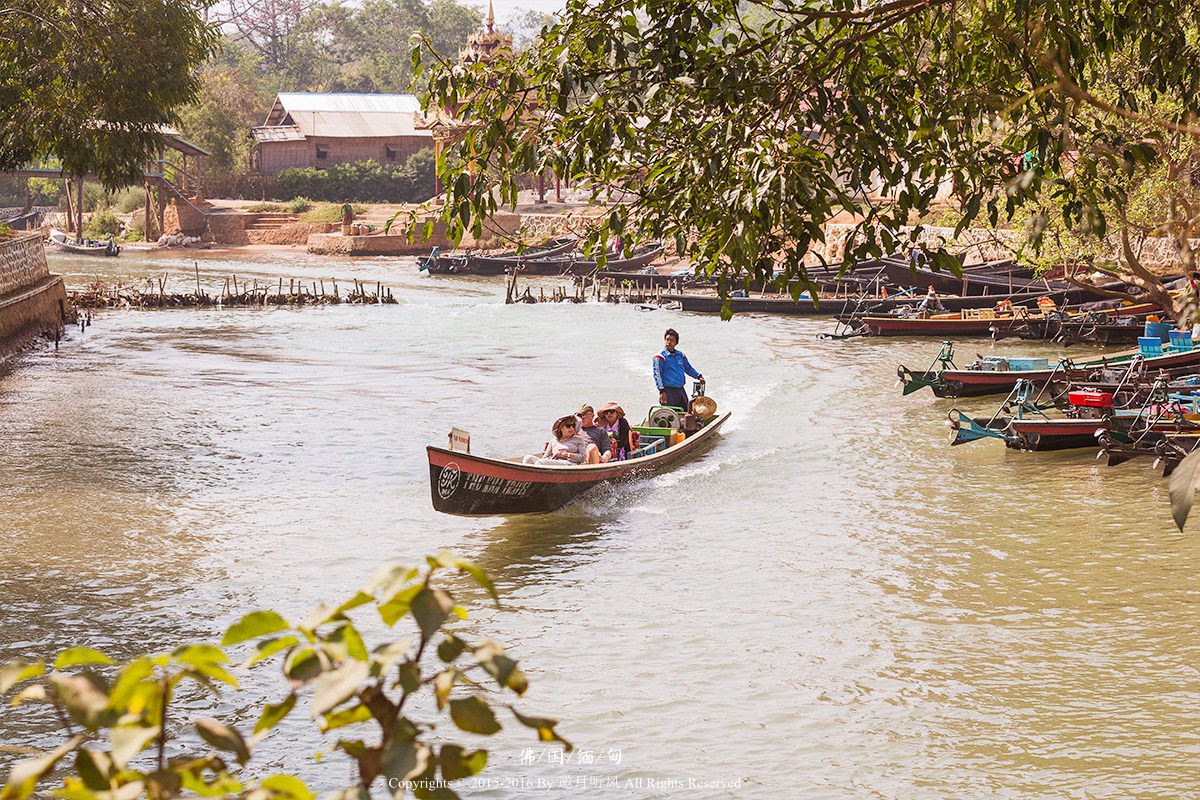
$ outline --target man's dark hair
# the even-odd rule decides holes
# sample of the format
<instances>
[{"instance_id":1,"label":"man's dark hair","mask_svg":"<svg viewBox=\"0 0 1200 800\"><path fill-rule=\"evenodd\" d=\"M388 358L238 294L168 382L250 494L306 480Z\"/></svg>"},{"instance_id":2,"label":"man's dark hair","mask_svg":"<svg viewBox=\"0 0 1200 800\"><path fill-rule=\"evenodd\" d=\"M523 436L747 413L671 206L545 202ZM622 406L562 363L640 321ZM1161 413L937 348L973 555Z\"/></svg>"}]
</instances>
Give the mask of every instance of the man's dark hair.
<instances>
[{"instance_id":1,"label":"man's dark hair","mask_svg":"<svg viewBox=\"0 0 1200 800\"><path fill-rule=\"evenodd\" d=\"M678 344L679 339L679 335L677 331L672 328L668 328L664 334L664 340L668 336L674 336Z\"/></svg>"}]
</instances>

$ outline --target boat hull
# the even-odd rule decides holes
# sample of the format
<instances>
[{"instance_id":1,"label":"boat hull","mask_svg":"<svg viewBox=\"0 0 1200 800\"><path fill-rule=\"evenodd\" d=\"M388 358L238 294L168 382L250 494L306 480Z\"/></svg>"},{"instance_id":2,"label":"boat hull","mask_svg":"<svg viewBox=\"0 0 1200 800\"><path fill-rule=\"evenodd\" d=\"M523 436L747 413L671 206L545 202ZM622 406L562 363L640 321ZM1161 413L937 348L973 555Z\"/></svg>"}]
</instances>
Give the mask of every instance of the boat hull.
<instances>
[{"instance_id":1,"label":"boat hull","mask_svg":"<svg viewBox=\"0 0 1200 800\"><path fill-rule=\"evenodd\" d=\"M1019 442L1012 446L1030 451L1047 451L1093 447L1098 447L1096 432L1105 429L1109 424L1106 419L1090 419L1015 419L1010 422L1010 429Z\"/></svg>"},{"instance_id":2,"label":"boat hull","mask_svg":"<svg viewBox=\"0 0 1200 800\"><path fill-rule=\"evenodd\" d=\"M559 237L532 248L519 255L513 253L495 256L488 256L473 254L449 255L417 257L419 268L432 274L488 275L500 275L531 260L554 258L564 255L577 247L577 237Z\"/></svg>"},{"instance_id":3,"label":"boat hull","mask_svg":"<svg viewBox=\"0 0 1200 800\"><path fill-rule=\"evenodd\" d=\"M715 442L720 429L730 416L727 412L682 442L659 453L630 460L605 464L557 467L530 465L503 459L493 459L433 446L427 447L432 502L435 510L449 514L468 516L509 515L555 511L597 485L653 474L676 465L703 452Z\"/></svg>"},{"instance_id":4,"label":"boat hull","mask_svg":"<svg viewBox=\"0 0 1200 800\"><path fill-rule=\"evenodd\" d=\"M524 274L547 275L588 275L595 273L603 276L604 272L610 270L617 272L637 271L646 267L662 255L663 247L659 242L638 247L626 258L611 257L605 263L604 269L600 270L599 262L595 260L567 258L544 258L528 261L520 265L520 271Z\"/></svg>"},{"instance_id":5,"label":"boat hull","mask_svg":"<svg viewBox=\"0 0 1200 800\"><path fill-rule=\"evenodd\" d=\"M1062 281L1050 281L1020 277L1013 273L992 273L985 270L964 270L961 279L948 272L936 271L923 267L914 267L907 261L902 262L885 259L883 263L884 274L895 284L901 286L933 286L937 292L968 295L1005 294L1013 295L1034 292L1053 297L1061 303L1078 303L1105 299L1103 292L1091 290ZM1123 287L1115 285L1101 288L1118 289Z\"/></svg>"},{"instance_id":6,"label":"boat hull","mask_svg":"<svg viewBox=\"0 0 1200 800\"><path fill-rule=\"evenodd\" d=\"M769 295L760 297L729 297L729 304L734 313L765 313L785 315L817 315L836 316L842 322L854 322L863 315L881 315L903 306L914 308L923 300L920 296L907 295L887 298L838 297L821 299L819 308L809 299L794 301L789 295ZM994 307L998 301L1007 300L1014 306L1032 304L1047 295L1045 291L1011 295L941 296L938 301L946 312ZM662 294L663 303L678 303L683 311L698 313L719 313L725 301L715 294L684 293Z\"/></svg>"},{"instance_id":7,"label":"boat hull","mask_svg":"<svg viewBox=\"0 0 1200 800\"><path fill-rule=\"evenodd\" d=\"M854 323L864 327L870 335L881 336L931 336L945 338L955 336L968 336L991 337L998 331L1002 332L1025 326L1027 318L1005 317L986 319L960 319L912 318L877 316L866 316Z\"/></svg>"},{"instance_id":8,"label":"boat hull","mask_svg":"<svg viewBox=\"0 0 1200 800\"><path fill-rule=\"evenodd\" d=\"M937 397L958 398L1010 392L1018 380L1023 379L1038 387L1052 380L1069 380L1075 382L1086 382L1095 371L1107 366L1127 365L1137 353L1126 351L1075 364L1068 369L1023 370L997 371L973 369L960 369L914 373L901 366L898 372L905 385L905 395L928 385ZM1144 362L1147 370L1167 369L1190 366L1200 366L1200 348L1181 352L1146 358Z\"/></svg>"}]
</instances>

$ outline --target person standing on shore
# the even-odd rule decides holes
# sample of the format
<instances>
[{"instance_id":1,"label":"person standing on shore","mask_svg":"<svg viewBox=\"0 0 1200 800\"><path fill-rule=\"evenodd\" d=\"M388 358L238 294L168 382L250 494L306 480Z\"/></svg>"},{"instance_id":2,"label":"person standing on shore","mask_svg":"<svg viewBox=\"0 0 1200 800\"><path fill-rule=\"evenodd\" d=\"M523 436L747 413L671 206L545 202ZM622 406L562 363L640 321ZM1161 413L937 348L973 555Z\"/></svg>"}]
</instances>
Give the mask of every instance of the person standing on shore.
<instances>
[{"instance_id":1,"label":"person standing on shore","mask_svg":"<svg viewBox=\"0 0 1200 800\"><path fill-rule=\"evenodd\" d=\"M659 393L659 401L662 405L688 409L689 402L685 386L687 375L692 377L703 383L705 378L690 363L682 351L676 349L679 339L678 333L673 328L668 328L664 335L665 346L662 352L656 355L652 361L654 377Z\"/></svg>"}]
</instances>

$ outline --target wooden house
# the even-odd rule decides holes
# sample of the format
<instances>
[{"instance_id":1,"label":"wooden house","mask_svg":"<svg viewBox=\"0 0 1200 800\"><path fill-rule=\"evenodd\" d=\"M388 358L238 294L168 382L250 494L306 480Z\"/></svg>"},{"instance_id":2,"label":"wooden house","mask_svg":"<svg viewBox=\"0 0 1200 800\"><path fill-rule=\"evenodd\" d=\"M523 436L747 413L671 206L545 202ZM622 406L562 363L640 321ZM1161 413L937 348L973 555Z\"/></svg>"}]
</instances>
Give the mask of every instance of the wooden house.
<instances>
[{"instance_id":1,"label":"wooden house","mask_svg":"<svg viewBox=\"0 0 1200 800\"><path fill-rule=\"evenodd\" d=\"M419 100L412 94L284 93L277 96L264 124L251 128L251 136L255 141L256 169L261 174L272 174L289 167L326 167L333 164L373 160L383 165L402 164L412 154L422 149L433 149L432 130L417 128L422 120Z\"/></svg>"}]
</instances>

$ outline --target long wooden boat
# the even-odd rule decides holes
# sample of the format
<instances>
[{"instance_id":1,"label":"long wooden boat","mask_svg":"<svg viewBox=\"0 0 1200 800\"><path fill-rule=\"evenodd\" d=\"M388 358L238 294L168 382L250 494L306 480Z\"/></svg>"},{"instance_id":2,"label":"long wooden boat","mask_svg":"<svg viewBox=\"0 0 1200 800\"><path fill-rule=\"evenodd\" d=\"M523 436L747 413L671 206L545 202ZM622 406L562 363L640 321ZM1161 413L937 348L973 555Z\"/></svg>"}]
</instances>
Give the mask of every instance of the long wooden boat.
<instances>
[{"instance_id":1,"label":"long wooden boat","mask_svg":"<svg viewBox=\"0 0 1200 800\"><path fill-rule=\"evenodd\" d=\"M102 241L86 239L79 243L70 240L66 234L53 228L47 242L65 252L88 255L116 257L122 249L112 240Z\"/></svg>"},{"instance_id":2,"label":"long wooden boat","mask_svg":"<svg viewBox=\"0 0 1200 800\"><path fill-rule=\"evenodd\" d=\"M597 272L602 275L606 271L625 272L643 269L660 257L663 251L663 245L658 242L651 242L635 248L626 258L609 257L601 271L598 260L569 257L540 258L532 260L526 260L516 268L524 274L551 275L586 275Z\"/></svg>"},{"instance_id":3,"label":"long wooden boat","mask_svg":"<svg viewBox=\"0 0 1200 800\"><path fill-rule=\"evenodd\" d=\"M931 285L939 292L967 295L992 294L1015 294L1040 291L1044 294L1053 292L1066 302L1077 303L1106 298L1102 292L1080 287L1064 281L1055 281L1020 276L1010 268L1005 272L996 271L963 269L962 278L945 271L935 271L923 266L914 266L908 261L884 259L882 263L885 274L894 283L901 286L915 285L923 287ZM1118 282L1096 287L1118 291L1126 287Z\"/></svg>"},{"instance_id":4,"label":"long wooden boat","mask_svg":"<svg viewBox=\"0 0 1200 800\"><path fill-rule=\"evenodd\" d=\"M1194 414L1189 414L1181 419L1173 416L1147 421L1135 410L1117 411L1111 416L1097 418L1060 416L1036 417L998 417L994 419L969 418L964 414L957 420L951 418L952 432L960 439L951 443L955 444L976 439L963 434L973 426L977 430L986 426L996 432L995 438L1003 439L1008 448L1039 452L1099 447L1101 435L1108 436L1110 441L1130 442L1135 434L1150 431L1161 433L1200 432L1200 427Z\"/></svg>"},{"instance_id":5,"label":"long wooden boat","mask_svg":"<svg viewBox=\"0 0 1200 800\"><path fill-rule=\"evenodd\" d=\"M873 315L848 319L848 323L855 329L874 336L932 336L941 338L970 336L977 337L990 337L1024 327L1030 322L1031 317L1010 315L985 317L977 316L966 316L961 311L957 314L909 317L882 315Z\"/></svg>"},{"instance_id":6,"label":"long wooden boat","mask_svg":"<svg viewBox=\"0 0 1200 800\"><path fill-rule=\"evenodd\" d=\"M680 269L669 272L651 271L630 271L605 269L597 272L594 277L602 282L610 282L615 286L627 286L644 289L668 288L678 291L685 287L711 284L710 281L697 279L690 269Z\"/></svg>"},{"instance_id":7,"label":"long wooden boat","mask_svg":"<svg viewBox=\"0 0 1200 800\"><path fill-rule=\"evenodd\" d=\"M1116 321L1102 322L1079 320L1062 320L1053 336L1044 338L1053 338L1065 343L1082 343L1106 345L1136 344L1139 337L1143 336L1145 317L1152 311L1138 317L1126 317L1123 322ZM1019 337L1026 338L1024 332L1018 331Z\"/></svg>"},{"instance_id":8,"label":"long wooden boat","mask_svg":"<svg viewBox=\"0 0 1200 800\"><path fill-rule=\"evenodd\" d=\"M579 240L574 235L554 238L520 252L512 251L492 256L471 253L442 255L434 254L417 258L418 268L431 274L457 274L500 275L512 268L531 260L561 256L575 249Z\"/></svg>"},{"instance_id":9,"label":"long wooden boat","mask_svg":"<svg viewBox=\"0 0 1200 800\"><path fill-rule=\"evenodd\" d=\"M949 411L952 446L988 438L1002 439L1009 448L1033 451L1058 450L1097 446L1102 436L1106 442L1133 443L1150 432L1200 432L1200 407L1195 396L1169 390L1170 376L1163 374L1154 378L1149 392L1143 394L1126 388L1124 401L1114 393L1094 388L1076 387L1057 394L1047 389L1037 392L1034 384L1021 380L991 418L973 418L955 408ZM1138 381L1136 365L1126 377ZM1049 398L1049 402L1038 404L1042 398Z\"/></svg>"},{"instance_id":10,"label":"long wooden boat","mask_svg":"<svg viewBox=\"0 0 1200 800\"><path fill-rule=\"evenodd\" d=\"M1097 438L1107 458L1108 466L1115 466L1135 458L1149 456L1162 465L1164 477L1169 477L1182 459L1200 446L1200 433L1190 431L1178 432L1149 431L1139 435L1131 441L1121 441L1111 438L1104 433L1100 433Z\"/></svg>"},{"instance_id":11,"label":"long wooden boat","mask_svg":"<svg viewBox=\"0 0 1200 800\"><path fill-rule=\"evenodd\" d=\"M765 313L781 315L844 315L847 320L854 314L882 315L905 306L915 310L922 298L908 294L886 298L838 297L821 299L819 308L809 299L794 300L788 295L767 295L759 297L729 297L729 304L734 313ZM1014 305L1034 303L1040 298L1048 296L1057 300L1057 295L1043 291L1007 296L939 296L939 302L947 312L994 307L999 300L1008 300ZM686 292L662 294L663 303L675 303L684 311L699 313L720 313L724 300L715 293L707 294Z\"/></svg>"},{"instance_id":12,"label":"long wooden boat","mask_svg":"<svg viewBox=\"0 0 1200 800\"><path fill-rule=\"evenodd\" d=\"M1143 358L1146 369L1153 370L1200 365L1200 348L1165 353L1157 356L1144 356L1137 350L1119 352L1075 361L1064 359L1054 367L1023 368L1028 364L1039 360L996 357L980 358L962 370L953 365L953 346L947 341L929 369L916 373L902 365L897 368L897 374L901 381L906 395L928 386L937 397L956 398L1010 392L1021 378L1039 387L1052 380L1084 382L1093 374L1113 366L1127 365L1135 358Z\"/></svg>"},{"instance_id":13,"label":"long wooden boat","mask_svg":"<svg viewBox=\"0 0 1200 800\"><path fill-rule=\"evenodd\" d=\"M1078 314L1056 310L1045 313L1016 306L1007 312L994 313L985 309L977 310L968 309L955 313L905 316L897 315L874 315L838 317L853 328L871 335L955 337L978 336L997 338L1015 334L1021 338L1034 339L1049 339L1059 335L1063 328L1077 318L1086 319L1092 328L1099 326L1102 320L1114 320L1121 317L1135 319L1160 310L1155 304L1129 304L1106 311ZM1143 329L1134 325L1117 326L1134 333L1131 340L1134 344Z\"/></svg>"},{"instance_id":14,"label":"long wooden boat","mask_svg":"<svg viewBox=\"0 0 1200 800\"><path fill-rule=\"evenodd\" d=\"M469 516L504 515L554 511L593 487L611 482L650 475L675 466L699 454L714 444L721 428L731 416L727 412L713 418L698 431L689 435L678 443L628 460L591 465L549 466L523 464L521 458L489 458L458 450L432 446L427 447L432 502L435 509L444 513ZM647 438L642 439L643 450L647 445Z\"/></svg>"}]
</instances>

